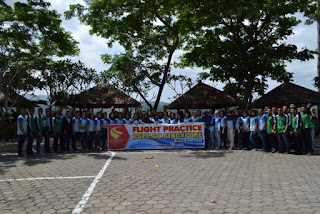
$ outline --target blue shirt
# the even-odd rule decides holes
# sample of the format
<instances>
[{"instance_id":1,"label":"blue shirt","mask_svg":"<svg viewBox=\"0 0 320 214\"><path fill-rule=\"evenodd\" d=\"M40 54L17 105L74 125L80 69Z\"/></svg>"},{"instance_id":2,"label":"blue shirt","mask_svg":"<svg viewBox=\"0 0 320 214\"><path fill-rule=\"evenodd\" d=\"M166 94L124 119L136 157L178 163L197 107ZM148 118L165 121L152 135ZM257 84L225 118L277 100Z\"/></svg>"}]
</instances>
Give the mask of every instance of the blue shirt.
<instances>
[{"instance_id":1,"label":"blue shirt","mask_svg":"<svg viewBox=\"0 0 320 214\"><path fill-rule=\"evenodd\" d=\"M179 122L175 119L170 119L170 124L177 124Z\"/></svg>"},{"instance_id":2,"label":"blue shirt","mask_svg":"<svg viewBox=\"0 0 320 214\"><path fill-rule=\"evenodd\" d=\"M74 132L80 132L79 123L80 119L75 117L73 117L72 121L74 128Z\"/></svg>"},{"instance_id":3,"label":"blue shirt","mask_svg":"<svg viewBox=\"0 0 320 214\"><path fill-rule=\"evenodd\" d=\"M116 118L117 124L125 124L125 121L122 119Z\"/></svg>"},{"instance_id":4,"label":"blue shirt","mask_svg":"<svg viewBox=\"0 0 320 214\"><path fill-rule=\"evenodd\" d=\"M244 117L246 118L242 117L241 116L242 124L242 129L247 131L247 133L250 129L250 128L249 126L247 130L248 123L249 125L250 123L250 117L248 116Z\"/></svg>"},{"instance_id":5,"label":"blue shirt","mask_svg":"<svg viewBox=\"0 0 320 214\"><path fill-rule=\"evenodd\" d=\"M21 129L20 130L20 125L21 123L24 130L25 133L27 133L27 121L25 117L25 115L24 117L21 113L17 119L17 135L23 135L23 133Z\"/></svg>"},{"instance_id":6,"label":"blue shirt","mask_svg":"<svg viewBox=\"0 0 320 214\"><path fill-rule=\"evenodd\" d=\"M224 127L224 126L227 121L227 119L225 115L221 120L221 122L220 126L223 127Z\"/></svg>"},{"instance_id":7,"label":"blue shirt","mask_svg":"<svg viewBox=\"0 0 320 214\"><path fill-rule=\"evenodd\" d=\"M100 127L101 121L99 118L95 118L94 125L95 125L98 132L102 131L101 130L101 125Z\"/></svg>"},{"instance_id":8,"label":"blue shirt","mask_svg":"<svg viewBox=\"0 0 320 214\"><path fill-rule=\"evenodd\" d=\"M141 124L141 120L139 119L133 119L133 124Z\"/></svg>"},{"instance_id":9,"label":"blue shirt","mask_svg":"<svg viewBox=\"0 0 320 214\"><path fill-rule=\"evenodd\" d=\"M215 123L214 127L215 131L220 131L221 123L221 118L219 115L218 117L214 117L214 125Z\"/></svg>"},{"instance_id":10,"label":"blue shirt","mask_svg":"<svg viewBox=\"0 0 320 214\"><path fill-rule=\"evenodd\" d=\"M90 119L87 120L87 124L89 127L89 132L95 132L94 124L95 126L94 121L95 120Z\"/></svg>"},{"instance_id":11,"label":"blue shirt","mask_svg":"<svg viewBox=\"0 0 320 214\"><path fill-rule=\"evenodd\" d=\"M104 118L101 120L101 125L108 125L109 124L109 120ZM102 127L102 129L106 129L109 127L105 126L107 127Z\"/></svg>"},{"instance_id":12,"label":"blue shirt","mask_svg":"<svg viewBox=\"0 0 320 214\"><path fill-rule=\"evenodd\" d=\"M79 122L80 126L81 126L84 127L82 126L86 127L87 125L87 118L80 118ZM79 127L80 132L85 133L83 132L87 132L87 130Z\"/></svg>"},{"instance_id":13,"label":"blue shirt","mask_svg":"<svg viewBox=\"0 0 320 214\"><path fill-rule=\"evenodd\" d=\"M234 121L235 123L234 119L230 120L227 120L227 129L229 130L233 130L234 128Z\"/></svg>"},{"instance_id":14,"label":"blue shirt","mask_svg":"<svg viewBox=\"0 0 320 214\"><path fill-rule=\"evenodd\" d=\"M170 119L168 118L166 119L162 118L161 121L161 123L168 124L170 124Z\"/></svg>"},{"instance_id":15,"label":"blue shirt","mask_svg":"<svg viewBox=\"0 0 320 214\"><path fill-rule=\"evenodd\" d=\"M255 131L255 127L257 123L258 125L258 118L256 117L250 117L250 130L251 132Z\"/></svg>"},{"instance_id":16,"label":"blue shirt","mask_svg":"<svg viewBox=\"0 0 320 214\"><path fill-rule=\"evenodd\" d=\"M243 122L241 117L239 117L236 119L235 126L235 130L243 129L242 128L242 124Z\"/></svg>"},{"instance_id":17,"label":"blue shirt","mask_svg":"<svg viewBox=\"0 0 320 214\"><path fill-rule=\"evenodd\" d=\"M190 118L184 118L184 122L192 122L192 117L188 117Z\"/></svg>"},{"instance_id":18,"label":"blue shirt","mask_svg":"<svg viewBox=\"0 0 320 214\"><path fill-rule=\"evenodd\" d=\"M156 124L158 123L162 123L162 121L163 120L159 119L158 120L152 119L152 122Z\"/></svg>"},{"instance_id":19,"label":"blue shirt","mask_svg":"<svg viewBox=\"0 0 320 214\"><path fill-rule=\"evenodd\" d=\"M263 127L267 121L267 116L264 114L258 116L259 122L259 129L260 131L265 130L266 130L266 125L263 130Z\"/></svg>"},{"instance_id":20,"label":"blue shirt","mask_svg":"<svg viewBox=\"0 0 320 214\"><path fill-rule=\"evenodd\" d=\"M117 119L111 119L110 117L109 122L109 124L117 124Z\"/></svg>"},{"instance_id":21,"label":"blue shirt","mask_svg":"<svg viewBox=\"0 0 320 214\"><path fill-rule=\"evenodd\" d=\"M132 120L130 119L125 119L123 120L125 124L133 124Z\"/></svg>"},{"instance_id":22,"label":"blue shirt","mask_svg":"<svg viewBox=\"0 0 320 214\"><path fill-rule=\"evenodd\" d=\"M215 117L212 117L210 123L209 121L209 126L208 127L209 131L212 131L213 132L215 128Z\"/></svg>"}]
</instances>

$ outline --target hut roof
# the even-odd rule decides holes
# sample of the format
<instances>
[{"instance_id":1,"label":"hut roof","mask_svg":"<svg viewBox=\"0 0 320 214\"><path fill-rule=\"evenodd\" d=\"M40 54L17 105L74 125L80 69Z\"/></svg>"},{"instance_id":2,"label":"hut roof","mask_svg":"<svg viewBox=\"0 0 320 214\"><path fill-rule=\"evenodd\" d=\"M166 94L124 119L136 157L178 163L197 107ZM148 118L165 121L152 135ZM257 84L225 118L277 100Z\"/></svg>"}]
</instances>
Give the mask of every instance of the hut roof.
<instances>
[{"instance_id":1,"label":"hut roof","mask_svg":"<svg viewBox=\"0 0 320 214\"><path fill-rule=\"evenodd\" d=\"M168 105L168 109L201 109L216 108L229 107L233 106L238 105L239 101L235 98L228 94L215 88L205 84L201 82L200 82L191 89L182 95L170 104Z\"/></svg>"},{"instance_id":2,"label":"hut roof","mask_svg":"<svg viewBox=\"0 0 320 214\"><path fill-rule=\"evenodd\" d=\"M137 107L141 106L141 103L122 92L116 89L112 88L106 83L103 83L96 86L71 97L69 101L72 106L82 108L100 108L98 107L108 108L112 106L119 107Z\"/></svg>"},{"instance_id":3,"label":"hut roof","mask_svg":"<svg viewBox=\"0 0 320 214\"><path fill-rule=\"evenodd\" d=\"M12 92L8 99L8 104L10 107L13 103L14 105L14 106L31 107L37 106L35 105L37 104L20 95L15 92ZM0 91L0 105L4 105L5 100L5 96L3 92Z\"/></svg>"},{"instance_id":4,"label":"hut roof","mask_svg":"<svg viewBox=\"0 0 320 214\"><path fill-rule=\"evenodd\" d=\"M294 104L298 105L305 104L309 103L318 104L320 103L320 93L314 91L295 84L293 83L284 83L269 92L261 97L251 104L252 107L263 107L273 105L271 106L276 106L286 104Z\"/></svg>"}]
</instances>

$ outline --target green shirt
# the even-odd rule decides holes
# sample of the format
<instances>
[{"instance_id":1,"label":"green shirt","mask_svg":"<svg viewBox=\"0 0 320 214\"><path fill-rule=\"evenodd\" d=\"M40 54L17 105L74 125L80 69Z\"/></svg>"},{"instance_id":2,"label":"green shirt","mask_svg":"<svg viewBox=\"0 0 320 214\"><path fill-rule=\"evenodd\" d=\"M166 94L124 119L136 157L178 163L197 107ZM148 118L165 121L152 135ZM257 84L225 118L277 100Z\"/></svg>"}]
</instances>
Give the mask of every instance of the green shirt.
<instances>
[{"instance_id":1,"label":"green shirt","mask_svg":"<svg viewBox=\"0 0 320 214\"><path fill-rule=\"evenodd\" d=\"M59 118L55 118L53 119L55 131L57 133L61 133L62 129L62 120L59 116Z\"/></svg>"},{"instance_id":2,"label":"green shirt","mask_svg":"<svg viewBox=\"0 0 320 214\"><path fill-rule=\"evenodd\" d=\"M35 133L36 129L35 119L33 115L29 115L28 118L28 127L31 132Z\"/></svg>"},{"instance_id":3,"label":"green shirt","mask_svg":"<svg viewBox=\"0 0 320 214\"><path fill-rule=\"evenodd\" d=\"M271 134L273 129L274 123L274 117L272 115L268 115L267 118L267 123L266 128L267 134Z\"/></svg>"},{"instance_id":4,"label":"green shirt","mask_svg":"<svg viewBox=\"0 0 320 214\"><path fill-rule=\"evenodd\" d=\"M301 113L302 125L302 129L312 128L312 121L313 119L311 114L305 114Z\"/></svg>"},{"instance_id":5,"label":"green shirt","mask_svg":"<svg viewBox=\"0 0 320 214\"><path fill-rule=\"evenodd\" d=\"M37 122L36 120L37 124L38 127L37 128L38 132L39 130L42 134L43 130L43 121L42 117L38 115L36 118Z\"/></svg>"},{"instance_id":6,"label":"green shirt","mask_svg":"<svg viewBox=\"0 0 320 214\"><path fill-rule=\"evenodd\" d=\"M292 115L292 133L294 134L296 131L296 129L299 135L300 133L300 124L301 120L300 122L301 119L298 114L294 115L296 116Z\"/></svg>"},{"instance_id":7,"label":"green shirt","mask_svg":"<svg viewBox=\"0 0 320 214\"><path fill-rule=\"evenodd\" d=\"M277 133L283 133L283 131L285 130L287 123L288 125L288 120L286 116L284 115L277 115L276 118L277 129Z\"/></svg>"}]
</instances>

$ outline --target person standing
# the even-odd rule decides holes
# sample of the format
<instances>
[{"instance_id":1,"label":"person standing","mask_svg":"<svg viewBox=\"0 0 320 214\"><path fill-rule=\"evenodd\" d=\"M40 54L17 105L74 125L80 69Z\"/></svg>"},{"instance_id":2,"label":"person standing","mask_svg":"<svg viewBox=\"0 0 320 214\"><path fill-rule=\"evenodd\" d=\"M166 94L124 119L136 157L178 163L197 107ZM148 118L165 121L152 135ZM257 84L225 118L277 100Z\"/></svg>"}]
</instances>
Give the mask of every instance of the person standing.
<instances>
[{"instance_id":1,"label":"person standing","mask_svg":"<svg viewBox=\"0 0 320 214\"><path fill-rule=\"evenodd\" d=\"M227 137L230 143L230 147L229 150L235 149L234 148L234 136L235 132L234 125L235 121L231 111L230 110L227 114Z\"/></svg>"},{"instance_id":2,"label":"person standing","mask_svg":"<svg viewBox=\"0 0 320 214\"><path fill-rule=\"evenodd\" d=\"M45 143L45 153L50 153L50 141L51 125L52 120L51 119L51 112L49 108L48 107L45 111L45 115L43 116L44 128L43 126L44 131Z\"/></svg>"},{"instance_id":3,"label":"person standing","mask_svg":"<svg viewBox=\"0 0 320 214\"><path fill-rule=\"evenodd\" d=\"M221 144L223 141L224 145L224 149L227 149L227 119L225 115L225 112L224 111L220 111L221 122L220 125L221 126L220 129L220 134L221 132L220 136L221 140L220 139Z\"/></svg>"},{"instance_id":4,"label":"person standing","mask_svg":"<svg viewBox=\"0 0 320 214\"><path fill-rule=\"evenodd\" d=\"M188 111L186 111L184 121L186 123L191 123L192 122L192 118L190 112Z\"/></svg>"},{"instance_id":5,"label":"person standing","mask_svg":"<svg viewBox=\"0 0 320 214\"><path fill-rule=\"evenodd\" d=\"M62 126L62 119L60 117L60 113L58 110L55 114L55 116L52 120L53 136L54 136L53 149L54 153L57 153L58 151L59 145L58 143L60 138L60 143L61 145L61 140L63 140L63 138L61 138Z\"/></svg>"},{"instance_id":6,"label":"person standing","mask_svg":"<svg viewBox=\"0 0 320 214\"><path fill-rule=\"evenodd\" d=\"M95 149L100 150L100 139L102 134L101 129L101 114L102 113L98 112L94 122L95 134Z\"/></svg>"},{"instance_id":7,"label":"person standing","mask_svg":"<svg viewBox=\"0 0 320 214\"><path fill-rule=\"evenodd\" d=\"M315 125L316 115L314 111L314 109L311 103L309 103L307 107L310 109L310 113L312 117L311 128L311 138L312 152L314 155L315 151Z\"/></svg>"},{"instance_id":8,"label":"person standing","mask_svg":"<svg viewBox=\"0 0 320 214\"><path fill-rule=\"evenodd\" d=\"M79 126L80 118L80 113L81 112L77 111L76 110L75 115L72 119L72 146L75 152L76 150L77 152L77 142L80 138L80 130Z\"/></svg>"},{"instance_id":9,"label":"person standing","mask_svg":"<svg viewBox=\"0 0 320 214\"><path fill-rule=\"evenodd\" d=\"M86 112L82 112L82 116L79 121L80 138L81 143L82 147L82 149L85 149L87 144L87 120L86 116L87 118Z\"/></svg>"},{"instance_id":10,"label":"person standing","mask_svg":"<svg viewBox=\"0 0 320 214\"><path fill-rule=\"evenodd\" d=\"M93 141L95 133L95 128L94 124L95 116L93 113L89 113L89 115L87 121L87 134L88 138L86 147L89 149L92 149L93 145Z\"/></svg>"},{"instance_id":11,"label":"person standing","mask_svg":"<svg viewBox=\"0 0 320 214\"><path fill-rule=\"evenodd\" d=\"M262 143L262 150L260 151L265 152L267 151L267 133L266 129L267 121L267 117L262 108L260 109L259 110L259 130Z\"/></svg>"},{"instance_id":12,"label":"person standing","mask_svg":"<svg viewBox=\"0 0 320 214\"><path fill-rule=\"evenodd\" d=\"M221 135L220 137L221 131L220 133L221 127L221 120L220 113L219 111L215 111L214 118L214 128L215 136L215 140L217 143L217 147L215 148L220 149L221 147Z\"/></svg>"},{"instance_id":13,"label":"person standing","mask_svg":"<svg viewBox=\"0 0 320 214\"><path fill-rule=\"evenodd\" d=\"M312 155L312 143L311 136L312 120L311 109L308 109L307 106L303 105L301 109L302 130L302 134L303 142L304 142L307 155Z\"/></svg>"},{"instance_id":14,"label":"person standing","mask_svg":"<svg viewBox=\"0 0 320 214\"><path fill-rule=\"evenodd\" d=\"M285 144L285 150L284 154L288 154L289 152L290 147L287 133L289 121L288 120L288 116L283 113L283 108L278 108L278 114L275 118L274 125L274 129L276 130L278 142L279 151L280 153L283 152L282 147L283 149L283 144Z\"/></svg>"},{"instance_id":15,"label":"person standing","mask_svg":"<svg viewBox=\"0 0 320 214\"><path fill-rule=\"evenodd\" d=\"M250 125L250 137L249 139L252 145L253 149L250 151L257 151L256 148L256 142L258 127L258 117L257 119L255 110L251 110Z\"/></svg>"},{"instance_id":16,"label":"person standing","mask_svg":"<svg viewBox=\"0 0 320 214\"><path fill-rule=\"evenodd\" d=\"M242 113L242 126L243 142L242 140L243 144L243 148L244 150L248 150L249 146L250 130L250 118L245 110Z\"/></svg>"},{"instance_id":17,"label":"person standing","mask_svg":"<svg viewBox=\"0 0 320 214\"><path fill-rule=\"evenodd\" d=\"M73 124L71 116L71 112L67 110L66 115L62 120L63 133L64 135L63 141L63 145L60 144L60 149L63 151L70 151L70 142L72 141L73 131ZM74 146L73 142L72 144L73 149L75 152L76 148Z\"/></svg>"},{"instance_id":18,"label":"person standing","mask_svg":"<svg viewBox=\"0 0 320 214\"><path fill-rule=\"evenodd\" d=\"M103 119L102 117L100 125L102 132L102 150L105 151L107 150L106 143L106 142L108 138L108 126L109 122L108 115L105 111L105 113L103 113ZM129 119L130 121L130 118Z\"/></svg>"},{"instance_id":19,"label":"person standing","mask_svg":"<svg viewBox=\"0 0 320 214\"><path fill-rule=\"evenodd\" d=\"M206 112L202 112L202 114L200 118L199 118L197 122L202 122L204 127L205 143L204 149L208 149L209 147L209 136L207 126L207 117Z\"/></svg>"},{"instance_id":20,"label":"person standing","mask_svg":"<svg viewBox=\"0 0 320 214\"><path fill-rule=\"evenodd\" d=\"M209 115L212 118L209 118L210 122L207 124L208 128L209 136L210 136L210 140L209 149L214 149L215 147L215 118L212 111L211 112L210 110Z\"/></svg>"},{"instance_id":21,"label":"person standing","mask_svg":"<svg viewBox=\"0 0 320 214\"><path fill-rule=\"evenodd\" d=\"M269 107L267 110L267 116L266 114L267 119L266 124L266 142L266 150L269 150L270 147L273 153L275 150L275 146L274 135L275 137L274 128L274 118L272 114L272 111Z\"/></svg>"},{"instance_id":22,"label":"person standing","mask_svg":"<svg viewBox=\"0 0 320 214\"><path fill-rule=\"evenodd\" d=\"M291 135L293 136L294 142L294 147L295 155L300 155L302 154L301 133L301 121L300 114L298 114L297 109L295 106L293 107L291 107L292 123Z\"/></svg>"},{"instance_id":23,"label":"person standing","mask_svg":"<svg viewBox=\"0 0 320 214\"><path fill-rule=\"evenodd\" d=\"M243 120L242 122L242 117L238 116L240 115L238 110L236 110L235 113L235 145L237 149L238 150L242 149L242 126Z\"/></svg>"},{"instance_id":24,"label":"person standing","mask_svg":"<svg viewBox=\"0 0 320 214\"><path fill-rule=\"evenodd\" d=\"M42 115L43 113L43 109L41 108L38 109L38 114L35 118L36 127L35 130L36 128L37 140L37 148L36 146L37 153L38 155L42 154L41 151L41 145L43 133L43 128L44 124Z\"/></svg>"},{"instance_id":25,"label":"person standing","mask_svg":"<svg viewBox=\"0 0 320 214\"><path fill-rule=\"evenodd\" d=\"M28 123L27 125L26 115L27 113L25 108L22 108L21 110L21 114L18 116L17 121L17 127L18 145L18 155L19 157L23 157L24 156L22 152L22 148L25 141L25 137L27 136Z\"/></svg>"},{"instance_id":26,"label":"person standing","mask_svg":"<svg viewBox=\"0 0 320 214\"><path fill-rule=\"evenodd\" d=\"M33 142L34 138L36 135L36 127L34 115L35 111L34 108L30 108L29 110L28 123L28 136L27 149L26 154L27 152L27 156L33 156Z\"/></svg>"}]
</instances>

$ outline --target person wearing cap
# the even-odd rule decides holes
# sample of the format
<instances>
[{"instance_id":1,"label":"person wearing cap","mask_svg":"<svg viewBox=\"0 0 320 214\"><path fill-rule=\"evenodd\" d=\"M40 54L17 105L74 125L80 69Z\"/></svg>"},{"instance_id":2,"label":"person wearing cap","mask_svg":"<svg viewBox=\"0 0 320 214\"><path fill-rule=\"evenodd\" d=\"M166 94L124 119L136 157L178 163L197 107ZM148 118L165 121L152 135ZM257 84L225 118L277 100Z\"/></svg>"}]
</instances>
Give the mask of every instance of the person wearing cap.
<instances>
[{"instance_id":1,"label":"person wearing cap","mask_svg":"<svg viewBox=\"0 0 320 214\"><path fill-rule=\"evenodd\" d=\"M226 119L227 117L227 137L230 143L230 147L229 150L235 149L234 148L234 135L235 131L234 127L235 121L231 111L230 110L227 114Z\"/></svg>"},{"instance_id":2,"label":"person wearing cap","mask_svg":"<svg viewBox=\"0 0 320 214\"><path fill-rule=\"evenodd\" d=\"M297 109L295 106L290 108L291 109L292 121L292 126L291 133L289 133L293 136L294 142L294 147L295 155L300 155L302 154L301 133L301 121L300 114L298 114Z\"/></svg>"},{"instance_id":3,"label":"person wearing cap","mask_svg":"<svg viewBox=\"0 0 320 214\"><path fill-rule=\"evenodd\" d=\"M221 125L221 119L219 111L215 111L214 118L213 117L214 121L214 125L215 139L216 145L217 147L215 148L220 149L221 145L220 129Z\"/></svg>"}]
</instances>

